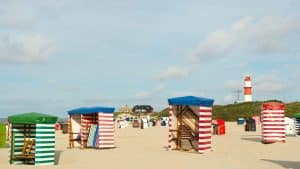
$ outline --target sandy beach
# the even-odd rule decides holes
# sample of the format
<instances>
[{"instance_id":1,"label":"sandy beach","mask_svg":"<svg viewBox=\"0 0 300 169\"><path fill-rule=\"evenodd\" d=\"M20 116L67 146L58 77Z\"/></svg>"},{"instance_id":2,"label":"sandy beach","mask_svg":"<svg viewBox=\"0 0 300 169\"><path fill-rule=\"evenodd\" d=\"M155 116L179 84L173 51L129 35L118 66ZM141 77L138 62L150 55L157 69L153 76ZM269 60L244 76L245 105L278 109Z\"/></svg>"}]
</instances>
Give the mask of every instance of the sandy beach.
<instances>
[{"instance_id":1,"label":"sandy beach","mask_svg":"<svg viewBox=\"0 0 300 169\"><path fill-rule=\"evenodd\" d=\"M300 147L300 137L287 137L287 143L261 144L260 126L257 126L257 132L245 132L243 126L239 126L232 122L227 122L226 126L227 134L222 136L213 136L213 151L202 154L180 151L167 151L166 148L168 136L168 131L167 127L153 127L146 129L138 129L129 127L124 129L116 129L116 148L104 150L86 149L68 149L68 135L64 134L60 131L56 131L56 157L57 165L53 166L40 166L40 168L83 169L93 169L97 168L112 169L128 168L131 169L161 169L174 168L179 169L183 168L194 169L204 168L211 169L285 169L289 168L296 169L300 169L299 153ZM29 168L36 168L36 166L16 165L9 165L7 156L8 148L6 149L0 149L0 169L14 168L18 169Z\"/></svg>"}]
</instances>

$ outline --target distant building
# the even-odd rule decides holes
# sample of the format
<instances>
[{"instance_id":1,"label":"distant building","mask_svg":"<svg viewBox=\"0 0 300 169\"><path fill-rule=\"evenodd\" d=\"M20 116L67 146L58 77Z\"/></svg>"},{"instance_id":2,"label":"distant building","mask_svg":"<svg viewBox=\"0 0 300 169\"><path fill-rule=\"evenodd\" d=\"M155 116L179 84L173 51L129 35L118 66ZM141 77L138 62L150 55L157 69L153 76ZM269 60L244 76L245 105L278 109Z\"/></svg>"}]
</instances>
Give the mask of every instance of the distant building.
<instances>
[{"instance_id":1,"label":"distant building","mask_svg":"<svg viewBox=\"0 0 300 169\"><path fill-rule=\"evenodd\" d=\"M245 75L244 84L244 102L252 102L252 91L251 78L248 74L246 77Z\"/></svg>"},{"instance_id":2,"label":"distant building","mask_svg":"<svg viewBox=\"0 0 300 169\"><path fill-rule=\"evenodd\" d=\"M124 112L128 113L131 112L131 108L127 105L124 106L119 108L119 112Z\"/></svg>"},{"instance_id":3,"label":"distant building","mask_svg":"<svg viewBox=\"0 0 300 169\"><path fill-rule=\"evenodd\" d=\"M149 105L137 105L132 108L132 112L137 113L152 113L153 111L153 107Z\"/></svg>"}]
</instances>

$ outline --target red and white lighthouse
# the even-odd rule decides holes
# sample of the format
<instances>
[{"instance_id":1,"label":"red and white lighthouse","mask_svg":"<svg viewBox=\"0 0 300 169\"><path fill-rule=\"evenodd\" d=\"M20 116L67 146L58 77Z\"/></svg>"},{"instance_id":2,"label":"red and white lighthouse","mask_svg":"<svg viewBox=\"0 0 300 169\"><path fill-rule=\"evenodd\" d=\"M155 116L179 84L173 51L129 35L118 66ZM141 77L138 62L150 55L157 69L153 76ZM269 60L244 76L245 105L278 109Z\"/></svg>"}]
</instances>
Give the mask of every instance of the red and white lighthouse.
<instances>
[{"instance_id":1,"label":"red and white lighthouse","mask_svg":"<svg viewBox=\"0 0 300 169\"><path fill-rule=\"evenodd\" d=\"M244 84L244 101L247 102L251 102L252 100L252 89L251 82L251 78L248 74L246 77L245 75Z\"/></svg>"}]
</instances>

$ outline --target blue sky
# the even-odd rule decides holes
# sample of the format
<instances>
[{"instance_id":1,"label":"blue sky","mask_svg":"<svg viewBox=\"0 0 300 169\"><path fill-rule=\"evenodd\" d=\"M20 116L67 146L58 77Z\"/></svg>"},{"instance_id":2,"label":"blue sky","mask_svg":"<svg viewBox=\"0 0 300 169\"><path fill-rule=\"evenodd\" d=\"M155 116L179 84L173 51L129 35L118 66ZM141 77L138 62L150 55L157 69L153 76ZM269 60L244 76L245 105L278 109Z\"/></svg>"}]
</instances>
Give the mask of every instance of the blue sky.
<instances>
[{"instance_id":1,"label":"blue sky","mask_svg":"<svg viewBox=\"0 0 300 169\"><path fill-rule=\"evenodd\" d=\"M256 0L248 1L229 0L225 2L200 0L194 1L151 1L135 0L93 1L55 0L33 1L0 1L0 70L1 74L0 83L0 117L5 117L10 114L35 111L54 114L64 117L68 109L84 106L113 106L117 108L123 105L150 104L158 111L167 106L167 98L188 95L192 95L213 98L216 104L225 104L232 103L235 99L234 90L242 89L244 76L250 74L253 80L253 100L279 99L285 101L299 101L300 91L298 85L300 81L300 2L296 0L270 0L260 1Z\"/></svg>"}]
</instances>

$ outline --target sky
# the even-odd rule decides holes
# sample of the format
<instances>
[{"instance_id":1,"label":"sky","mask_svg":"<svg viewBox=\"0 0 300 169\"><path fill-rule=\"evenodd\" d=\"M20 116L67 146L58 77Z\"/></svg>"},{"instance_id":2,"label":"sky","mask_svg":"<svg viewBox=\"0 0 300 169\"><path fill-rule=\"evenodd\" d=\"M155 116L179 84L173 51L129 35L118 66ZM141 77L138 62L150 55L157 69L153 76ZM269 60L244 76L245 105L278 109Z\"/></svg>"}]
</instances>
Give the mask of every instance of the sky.
<instances>
[{"instance_id":1,"label":"sky","mask_svg":"<svg viewBox=\"0 0 300 169\"><path fill-rule=\"evenodd\" d=\"M243 80L245 75L251 75L253 88L253 100L259 100L278 99L287 102L300 101L300 47L300 0L253 0L249 1L229 0L225 1L207 0L191 0L185 1L177 0L153 1L143 0L91 0L87 1L71 0L41 0L30 1L0 0L0 117L5 117L12 114L35 111L57 115L65 118L69 109L88 106L106 106L118 108L125 105L148 104L153 106L156 112L168 106L167 98L191 95L215 99L215 104L229 104L234 102L237 98L236 90L243 90Z\"/></svg>"}]
</instances>

